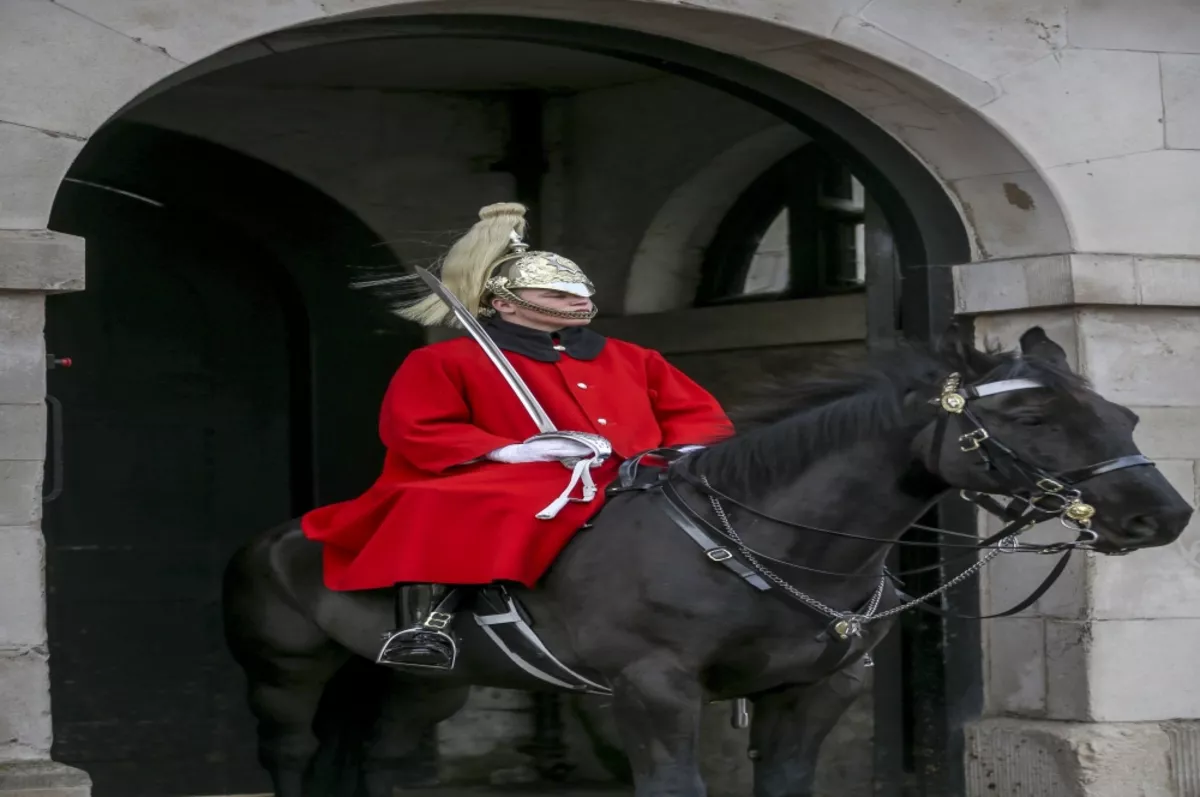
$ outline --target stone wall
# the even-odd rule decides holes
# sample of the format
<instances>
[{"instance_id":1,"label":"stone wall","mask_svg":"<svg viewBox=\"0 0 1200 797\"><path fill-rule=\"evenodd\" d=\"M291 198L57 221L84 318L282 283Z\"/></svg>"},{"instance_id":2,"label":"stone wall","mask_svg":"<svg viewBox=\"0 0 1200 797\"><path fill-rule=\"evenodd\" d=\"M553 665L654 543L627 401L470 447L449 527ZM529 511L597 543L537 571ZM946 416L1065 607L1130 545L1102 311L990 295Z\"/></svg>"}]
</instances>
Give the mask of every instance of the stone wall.
<instances>
[{"instance_id":1,"label":"stone wall","mask_svg":"<svg viewBox=\"0 0 1200 797\"><path fill-rule=\"evenodd\" d=\"M0 532L7 578L0 616L0 757L29 763L3 767L0 789L87 788L83 776L47 769L49 718L38 528L38 485L43 436L40 317L44 293L82 288L82 243L45 233L46 218L62 175L92 132L143 91L228 63L319 42L312 30L278 31L344 14L495 13L582 21L648 33L709 48L724 75L754 83L782 107L796 108L786 78L820 88L903 143L945 186L971 236L972 264L959 270L959 311L980 316L980 331L1011 332L1037 318L1070 338L1081 369L1139 406L1142 444L1186 492L1189 464L1200 460L1193 368L1200 227L1194 220L1200 174L1200 94L1193 90L1200 51L1200 8L1188 0L964 3L947 0L818 0L811 2L608 0L214 0L201 4L179 0L12 0L0 30L0 60L8 77L0 87L0 313L6 345L0 358ZM987 649L990 709L995 715L972 730L972 794L1181 796L1195 793L1194 726L1199 714L1183 666L1196 657L1194 574L1189 563L1191 536L1181 546L1116 562L1089 559L1029 616L995 628ZM920 223L929 224L929 195L905 195ZM876 165L899 183L905 178L893 152ZM861 129L845 135L848 145L865 152L872 146ZM438 230L460 225L455 209L429 223ZM986 587L986 604L1006 588L999 574ZM1110 765L1119 760L1140 774L1136 784ZM825 115L828 124L850 131L854 119ZM774 71L766 81L746 65ZM1169 704L1154 689L1171 688Z\"/></svg>"},{"instance_id":2,"label":"stone wall","mask_svg":"<svg viewBox=\"0 0 1200 797\"><path fill-rule=\"evenodd\" d=\"M985 625L985 662L988 718L974 725L968 738L972 793L1022 788L1021 794L1188 796L1196 792L1198 741L1200 690L1192 683L1190 663L1200 623L1200 521L1194 521L1176 544L1119 558L1079 557L1058 583L1029 610ZM959 270L961 308L975 312L979 340L1011 346L1028 325L1040 324L1066 349L1073 365L1105 396L1134 410L1141 417L1134 439L1192 506L1200 504L1197 482L1200 453L1200 384L1193 364L1200 355L1200 268L1176 259L1112 257L1061 257L1044 271L1063 275L1055 285L1013 278L1023 263L996 264ZM1052 567L1052 558L1002 557L986 574L983 611L1002 611L1028 595ZM1032 532L1046 539L1062 539L1063 530L1048 523ZM1001 274L1007 287L1002 293L988 287ZM1000 528L992 520L984 527L989 533Z\"/></svg>"}]
</instances>

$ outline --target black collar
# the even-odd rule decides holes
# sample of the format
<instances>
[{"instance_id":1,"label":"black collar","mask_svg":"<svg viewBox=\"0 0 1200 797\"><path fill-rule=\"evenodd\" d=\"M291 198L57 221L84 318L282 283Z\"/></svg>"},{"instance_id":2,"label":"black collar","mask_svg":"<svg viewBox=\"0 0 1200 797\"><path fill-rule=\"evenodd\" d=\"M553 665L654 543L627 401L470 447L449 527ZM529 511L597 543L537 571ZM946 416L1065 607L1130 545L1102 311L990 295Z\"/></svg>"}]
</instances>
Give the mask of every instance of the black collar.
<instances>
[{"instance_id":1,"label":"black collar","mask_svg":"<svg viewBox=\"0 0 1200 797\"><path fill-rule=\"evenodd\" d=\"M481 323L495 343L503 350L520 354L542 362L557 362L562 352L577 360L592 360L599 356L606 343L605 337L584 327L569 327L555 333L548 333L508 322L496 317L490 317Z\"/></svg>"}]
</instances>

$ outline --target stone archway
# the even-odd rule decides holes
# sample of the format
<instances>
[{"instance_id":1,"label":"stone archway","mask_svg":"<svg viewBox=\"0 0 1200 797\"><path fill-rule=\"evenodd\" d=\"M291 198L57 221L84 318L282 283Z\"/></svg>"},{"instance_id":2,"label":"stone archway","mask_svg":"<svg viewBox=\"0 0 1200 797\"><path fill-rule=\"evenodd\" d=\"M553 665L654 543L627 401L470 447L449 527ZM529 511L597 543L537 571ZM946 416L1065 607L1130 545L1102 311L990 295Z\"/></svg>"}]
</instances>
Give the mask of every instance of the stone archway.
<instances>
[{"instance_id":1,"label":"stone archway","mask_svg":"<svg viewBox=\"0 0 1200 797\"><path fill-rule=\"evenodd\" d=\"M393 3L351 0L193 4L128 1L90 7L79 1L23 0L9 8L0 51L21 69L0 91L0 252L5 267L0 289L12 292L0 299L15 353L0 384L0 409L9 433L0 457L12 479L2 507L9 523L24 530L5 539L2 559L23 563L5 602L25 607L41 604L41 582L36 491L42 457L44 365L40 334L41 294L83 287L81 242L44 232L49 210L65 170L94 131L141 95L237 60L265 56L275 49L328 40L330 24L349 27L373 17L389 16L406 36L435 13L466 22L479 13L502 15L514 23L541 17L543 35L554 35L564 21L636 32L672 53L702 49L726 58L721 81L730 86L755 82L759 93L783 109L821 100L809 85L840 101L825 110L867 123L845 137L848 148L862 152L877 143L914 156L895 167L922 188L907 199L918 210L949 206L972 234L967 250L942 240L939 263L1056 254L1083 248L1122 252L1124 238L1089 219L1086 228L1072 223L1060 208L1104 187L1112 173L1101 168L1087 181L1069 158L1039 139L1020 103L1040 86L1036 70L1059 46L1053 18L1034 18L1047 32L991 45L981 36L959 37L949 50L930 43L948 37L955 18L911 16L934 20L920 28L909 22L898 3L840 0L784 6L758 0L736 3L698 2L685 6L664 2L538 0L494 2L457 0ZM25 608L6 626L6 641L21 657L2 661L4 680L23 694L11 704L7 754L27 760L47 757L50 703L45 683L44 626L36 611ZM1164 252L1200 251L1195 233L1184 230L1163 242ZM1087 149L1099 158L1124 151L1103 140ZM937 230L930 230L925 243L939 241ZM1020 80L1005 81L1007 72L1021 72ZM990 60L974 52L989 47Z\"/></svg>"},{"instance_id":2,"label":"stone archway","mask_svg":"<svg viewBox=\"0 0 1200 797\"><path fill-rule=\"evenodd\" d=\"M868 4L858 0L830 0L769 11L752 2L678 5L659 1L614 0L495 2L484 0L426 0L397 3L350 0L323 3L295 0L289 3L213 4L200 11L181 4L163 9L136 2L107 4L102 8L27 1L9 50L26 65L31 84L10 86L0 104L0 129L13 162L0 163L11 200L2 205L7 229L40 229L60 176L87 136L139 96L230 63L329 39L328 26L381 17L400 22L427 15L494 15L580 22L665 37L734 56L821 90L862 114L905 145L943 182L972 229L974 258L993 258L1070 250L1069 228L1052 191L1040 175L1041 164L1027 156L976 108L997 102L1003 69L1016 70L1051 53L1054 43L1037 37L991 45L965 41L956 53L962 65L922 48L963 19L952 18L911 29L893 1ZM1002 69L977 67L974 46L1003 50ZM52 36L61 47L38 47L38 42ZM361 37L364 31L344 28L338 35ZM1054 30L1055 19L1032 21Z\"/></svg>"}]
</instances>

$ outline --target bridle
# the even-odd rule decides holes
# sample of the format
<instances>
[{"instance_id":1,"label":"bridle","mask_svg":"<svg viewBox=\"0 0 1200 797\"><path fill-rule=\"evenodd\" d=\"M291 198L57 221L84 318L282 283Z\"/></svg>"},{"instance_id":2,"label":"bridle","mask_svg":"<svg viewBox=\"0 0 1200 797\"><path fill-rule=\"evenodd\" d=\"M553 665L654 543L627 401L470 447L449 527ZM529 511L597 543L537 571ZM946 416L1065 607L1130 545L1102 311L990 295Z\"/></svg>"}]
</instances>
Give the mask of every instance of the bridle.
<instances>
[{"instance_id":1,"label":"bridle","mask_svg":"<svg viewBox=\"0 0 1200 797\"><path fill-rule=\"evenodd\" d=\"M1054 553L1072 548L1091 549L1098 535L1090 528L1096 512L1094 506L1083 501L1080 485L1100 475L1132 467L1153 466L1153 461L1141 454L1129 455L1097 463L1064 473L1053 474L1025 460L1012 449L992 436L968 404L970 400L1021 390L1043 388L1043 383L1032 379L1001 380L970 387L962 387L959 373L951 373L945 381L939 397L929 400L943 410L936 423L933 442L933 467L937 470L947 433L952 425L968 428L958 438L961 452L978 452L986 468L998 474L1011 502L1003 504L993 496L969 490L959 492L964 499L1011 523L1026 517L1029 526L1057 517L1063 525L1079 532L1079 538L1072 542L1041 545L1023 543L1014 550ZM1013 529L1019 534L1025 528ZM1128 553L1121 550L1112 553Z\"/></svg>"},{"instance_id":2,"label":"bridle","mask_svg":"<svg viewBox=\"0 0 1200 797\"><path fill-rule=\"evenodd\" d=\"M965 619L987 619L1010 616L1025 610L1049 590L1064 570L1074 549L1092 550L1098 536L1090 527L1097 510L1083 500L1080 485L1098 476L1131 467L1154 466L1153 461L1140 454L1124 456L1055 475L1031 463L991 435L969 405L972 400L1020 390L1045 388L1043 383L1033 379L1009 379L962 387L960 374L952 373L944 381L939 395L928 402L941 410L934 430L931 457L935 472L951 426L959 427L958 443L962 452L978 452L988 470L997 472L1006 492L1000 496L962 489L960 496L1008 523L999 531L986 538L915 524L910 526L954 537L968 537L972 544L896 540L885 543L873 537L811 526L773 517L715 489L704 475L699 477L680 465L691 457L685 454L672 462L664 478L654 486L662 490L676 523L696 539L697 524L727 539L749 564L749 569L731 562L733 554L722 547L705 551L713 561L729 566L745 578L755 572L796 600L834 621L830 628L836 638L860 637L866 624L915 608L948 615L927 603L978 572L1000 553L1030 552L1063 554L1043 582L1024 600L1004 612L979 616L953 615ZM749 547L736 532L724 508L723 501L771 523L824 534L882 544L966 549L970 553L987 550L988 554L933 591L914 599L900 592L898 576L940 568L941 564L902 573L870 576L824 571L770 557ZM862 610L841 612L798 590L764 564L764 560L807 572L851 578L871 577L880 583ZM1019 535L1036 525L1057 518L1065 526L1079 532L1079 538L1070 542L1038 544L1019 541ZM697 512L677 490L671 477L676 475L707 497L718 523L714 524ZM897 606L879 612L885 586L890 580L904 600ZM1102 553L1115 554L1129 551L1115 550Z\"/></svg>"}]
</instances>

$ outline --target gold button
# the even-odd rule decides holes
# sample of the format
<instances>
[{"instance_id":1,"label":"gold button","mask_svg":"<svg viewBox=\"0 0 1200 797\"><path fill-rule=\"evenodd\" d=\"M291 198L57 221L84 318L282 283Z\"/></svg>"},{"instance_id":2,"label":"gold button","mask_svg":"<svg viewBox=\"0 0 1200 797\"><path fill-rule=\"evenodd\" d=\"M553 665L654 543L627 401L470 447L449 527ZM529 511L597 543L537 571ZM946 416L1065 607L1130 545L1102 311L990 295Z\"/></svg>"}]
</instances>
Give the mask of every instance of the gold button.
<instances>
[{"instance_id":1,"label":"gold button","mask_svg":"<svg viewBox=\"0 0 1200 797\"><path fill-rule=\"evenodd\" d=\"M581 389L587 389L588 385L584 383L577 383L577 387Z\"/></svg>"},{"instance_id":2,"label":"gold button","mask_svg":"<svg viewBox=\"0 0 1200 797\"><path fill-rule=\"evenodd\" d=\"M599 418L601 419L598 419L598 423L602 425L605 425L609 422L605 419L603 418Z\"/></svg>"},{"instance_id":3,"label":"gold button","mask_svg":"<svg viewBox=\"0 0 1200 797\"><path fill-rule=\"evenodd\" d=\"M562 345L554 345L552 348L556 351L557 351L561 352L566 351L566 347Z\"/></svg>"}]
</instances>

